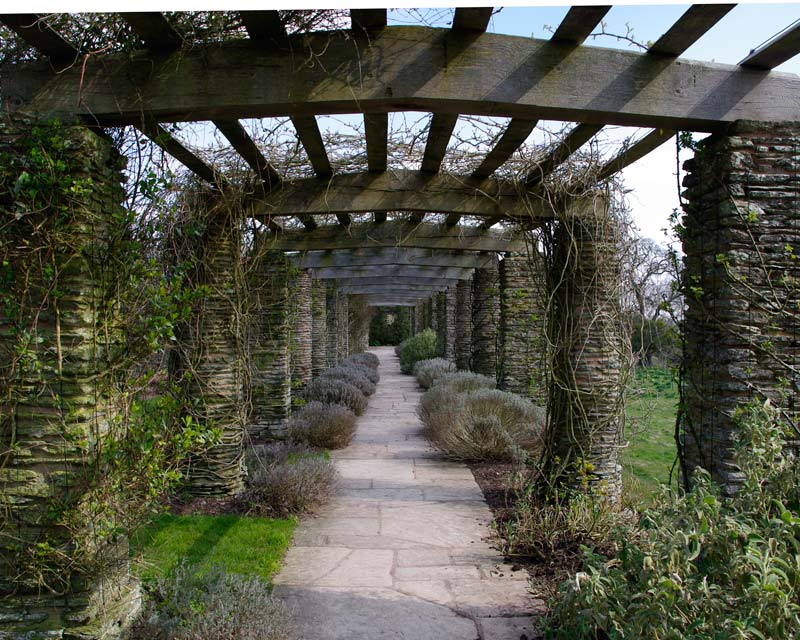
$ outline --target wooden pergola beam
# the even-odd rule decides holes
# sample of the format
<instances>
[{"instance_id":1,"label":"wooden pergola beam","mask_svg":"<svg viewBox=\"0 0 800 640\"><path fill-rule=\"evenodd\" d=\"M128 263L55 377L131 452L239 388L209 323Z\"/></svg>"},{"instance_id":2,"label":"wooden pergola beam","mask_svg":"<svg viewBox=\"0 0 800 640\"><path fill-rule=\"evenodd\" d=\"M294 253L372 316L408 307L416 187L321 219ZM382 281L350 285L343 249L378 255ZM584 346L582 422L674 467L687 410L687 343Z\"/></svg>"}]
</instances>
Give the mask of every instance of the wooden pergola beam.
<instances>
[{"instance_id":1,"label":"wooden pergola beam","mask_svg":"<svg viewBox=\"0 0 800 640\"><path fill-rule=\"evenodd\" d=\"M313 277L319 279L338 279L342 278L353 279L361 278L366 279L389 277L404 277L427 278L454 280L465 280L471 277L474 269L465 267L430 267L411 265L385 264L381 265L326 267L312 268Z\"/></svg>"},{"instance_id":2,"label":"wooden pergola beam","mask_svg":"<svg viewBox=\"0 0 800 640\"><path fill-rule=\"evenodd\" d=\"M532 188L538 185L571 155L587 142L602 129L602 125L579 124L570 131L556 146L553 150L525 179L525 183L528 188Z\"/></svg>"},{"instance_id":3,"label":"wooden pergola beam","mask_svg":"<svg viewBox=\"0 0 800 640\"><path fill-rule=\"evenodd\" d=\"M521 146L531 133L537 124L537 120L512 119L501 137L479 166L471 174L473 178L483 179L489 177L498 168L507 161L516 150Z\"/></svg>"},{"instance_id":4,"label":"wooden pergola beam","mask_svg":"<svg viewBox=\"0 0 800 640\"><path fill-rule=\"evenodd\" d=\"M224 176L188 149L168 132L158 123L146 118L136 126L140 131L158 146L202 179L216 187L223 186L227 181Z\"/></svg>"},{"instance_id":5,"label":"wooden pergola beam","mask_svg":"<svg viewBox=\"0 0 800 640\"><path fill-rule=\"evenodd\" d=\"M373 223L364 223L351 226L348 233L342 233L341 225L325 225L308 232L291 230L287 230L269 240L271 249L285 251L312 251L342 249L355 249L373 247L402 247L504 252L524 250L525 242L509 233L486 232L475 227L450 227L429 223L414 225L401 221L393 221L377 225Z\"/></svg>"},{"instance_id":6,"label":"wooden pergola beam","mask_svg":"<svg viewBox=\"0 0 800 640\"><path fill-rule=\"evenodd\" d=\"M312 230L317 228L318 224L314 216L310 215L298 215L297 218L303 225L307 230Z\"/></svg>"},{"instance_id":7,"label":"wooden pergola beam","mask_svg":"<svg viewBox=\"0 0 800 640\"><path fill-rule=\"evenodd\" d=\"M283 23L277 10L252 10L248 11L240 11L239 14L251 40L263 44L272 44L278 46L282 46L288 44L287 34Z\"/></svg>"},{"instance_id":8,"label":"wooden pergola beam","mask_svg":"<svg viewBox=\"0 0 800 640\"><path fill-rule=\"evenodd\" d=\"M479 216L499 216L517 219L552 218L554 213L545 200L524 198L513 183L496 179L476 180L469 177L440 174L432 175L410 170L398 170L376 174L367 172L337 175L327 179L313 178L284 182L282 189L267 195L260 210L256 215L282 215L392 212L401 211L406 212L437 213Z\"/></svg>"},{"instance_id":9,"label":"wooden pergola beam","mask_svg":"<svg viewBox=\"0 0 800 640\"><path fill-rule=\"evenodd\" d=\"M766 70L772 69L800 53L800 22L796 22L764 45L754 50L740 62L740 66Z\"/></svg>"},{"instance_id":10,"label":"wooden pergola beam","mask_svg":"<svg viewBox=\"0 0 800 640\"><path fill-rule=\"evenodd\" d=\"M371 172L384 172L387 168L388 117L388 113L381 113L377 114L364 114L365 133L367 153L368 169Z\"/></svg>"},{"instance_id":11,"label":"wooden pergola beam","mask_svg":"<svg viewBox=\"0 0 800 640\"><path fill-rule=\"evenodd\" d=\"M459 280L441 278L385 275L387 276L377 276L371 279L342 277L336 279L337 285L343 287L368 287L381 286L385 288L397 288L411 286L419 286L430 287L438 289L451 287L457 284Z\"/></svg>"},{"instance_id":12,"label":"wooden pergola beam","mask_svg":"<svg viewBox=\"0 0 800 640\"><path fill-rule=\"evenodd\" d=\"M493 7L458 7L455 11L451 29L455 31L476 32L484 32L488 27L489 22L493 13Z\"/></svg>"},{"instance_id":13,"label":"wooden pergola beam","mask_svg":"<svg viewBox=\"0 0 800 640\"><path fill-rule=\"evenodd\" d=\"M492 264L495 254L484 254L467 251L388 247L390 248L363 248L351 250L313 251L297 255L288 255L289 260L299 268L324 269L331 269L385 266L392 268L402 268L406 267L419 268L433 267L438 268L448 268L453 267L464 269L484 268Z\"/></svg>"},{"instance_id":14,"label":"wooden pergola beam","mask_svg":"<svg viewBox=\"0 0 800 640\"><path fill-rule=\"evenodd\" d=\"M649 54L675 57L679 56L715 25L737 5L734 4L697 4L691 6L675 23L675 24L647 49Z\"/></svg>"},{"instance_id":15,"label":"wooden pergola beam","mask_svg":"<svg viewBox=\"0 0 800 640\"><path fill-rule=\"evenodd\" d=\"M435 173L439 171L450 139L458 118L458 114L448 114L434 113L430 125L425 149L421 165L421 171L428 173Z\"/></svg>"},{"instance_id":16,"label":"wooden pergola beam","mask_svg":"<svg viewBox=\"0 0 800 640\"><path fill-rule=\"evenodd\" d=\"M426 213L425 211L415 211L409 215L408 220L410 224L415 225L422 223L425 219Z\"/></svg>"},{"instance_id":17,"label":"wooden pergola beam","mask_svg":"<svg viewBox=\"0 0 800 640\"><path fill-rule=\"evenodd\" d=\"M656 129L629 147L625 149L617 156L603 165L597 175L597 180L603 180L608 178L651 152L672 138L677 133L673 130L663 129Z\"/></svg>"},{"instance_id":18,"label":"wooden pergola beam","mask_svg":"<svg viewBox=\"0 0 800 640\"><path fill-rule=\"evenodd\" d=\"M71 123L77 116L102 126L133 124L145 114L161 122L321 114L418 110L452 115L467 114L529 119L544 119L698 131L720 131L731 121L747 119L771 122L800 120L800 110L795 99L800 93L800 78L793 74L763 72L743 66L675 60L661 56L488 33L442 35L442 29L419 27L387 27L362 46L330 33L290 37L294 51L255 47L249 42L213 43L158 57L122 53L91 56L81 68L69 68L58 74L42 63L22 63L6 68L2 82L4 103ZM319 53L313 66L301 63L306 45ZM463 55L447 55L461 45Z\"/></svg>"},{"instance_id":19,"label":"wooden pergola beam","mask_svg":"<svg viewBox=\"0 0 800 640\"><path fill-rule=\"evenodd\" d=\"M266 191L270 191L280 186L282 181L278 173L269 163L240 123L236 120L227 120L217 119L212 122L228 140L236 151L243 158L264 184Z\"/></svg>"},{"instance_id":20,"label":"wooden pergola beam","mask_svg":"<svg viewBox=\"0 0 800 640\"><path fill-rule=\"evenodd\" d=\"M602 20L611 8L611 6L575 6L571 7L552 36L552 40L577 45L581 44L586 39Z\"/></svg>"},{"instance_id":21,"label":"wooden pergola beam","mask_svg":"<svg viewBox=\"0 0 800 640\"><path fill-rule=\"evenodd\" d=\"M180 34L161 12L123 12L119 14L127 24L128 23L151 51L165 53L180 48L183 42Z\"/></svg>"},{"instance_id":22,"label":"wooden pergola beam","mask_svg":"<svg viewBox=\"0 0 800 640\"><path fill-rule=\"evenodd\" d=\"M379 211L377 212L373 212L373 221L376 223L381 223L386 222L387 218L387 212L385 211Z\"/></svg>"},{"instance_id":23,"label":"wooden pergola beam","mask_svg":"<svg viewBox=\"0 0 800 640\"><path fill-rule=\"evenodd\" d=\"M47 24L41 15L28 13L15 13L13 14L0 14L0 21L15 33L26 43L48 57L53 66L60 69L65 65L75 60L80 53L77 47L66 40L56 31Z\"/></svg>"},{"instance_id":24,"label":"wooden pergola beam","mask_svg":"<svg viewBox=\"0 0 800 640\"><path fill-rule=\"evenodd\" d=\"M292 116L291 120L305 149L316 175L323 178L333 175L333 173L324 144L318 124L315 117L311 116Z\"/></svg>"},{"instance_id":25,"label":"wooden pergola beam","mask_svg":"<svg viewBox=\"0 0 800 640\"><path fill-rule=\"evenodd\" d=\"M359 28L367 32L375 31L383 28L387 26L387 9L351 9L350 14L351 22L353 30Z\"/></svg>"},{"instance_id":26,"label":"wooden pergola beam","mask_svg":"<svg viewBox=\"0 0 800 640\"><path fill-rule=\"evenodd\" d=\"M447 283L442 284L420 285L402 285L400 284L392 286L387 284L365 285L346 285L339 287L339 291L348 294L368 294L387 295L411 293L423 294L428 293L435 293L447 289Z\"/></svg>"},{"instance_id":27,"label":"wooden pergola beam","mask_svg":"<svg viewBox=\"0 0 800 640\"><path fill-rule=\"evenodd\" d=\"M350 226L352 222L352 217L347 213L336 213L336 217L339 223L339 225L346 228Z\"/></svg>"}]
</instances>

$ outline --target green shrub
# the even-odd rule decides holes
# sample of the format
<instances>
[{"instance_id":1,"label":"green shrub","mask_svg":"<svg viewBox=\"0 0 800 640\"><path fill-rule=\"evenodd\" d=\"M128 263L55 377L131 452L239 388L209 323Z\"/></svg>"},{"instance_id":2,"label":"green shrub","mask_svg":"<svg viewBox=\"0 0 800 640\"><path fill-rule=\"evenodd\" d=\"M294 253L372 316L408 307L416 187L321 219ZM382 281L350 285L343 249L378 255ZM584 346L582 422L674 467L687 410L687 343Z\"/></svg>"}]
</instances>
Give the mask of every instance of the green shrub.
<instances>
[{"instance_id":1,"label":"green shrub","mask_svg":"<svg viewBox=\"0 0 800 640\"><path fill-rule=\"evenodd\" d=\"M408 374L412 373L414 364L419 361L435 358L439 355L437 348L437 337L435 332L431 328L415 335L402 343L398 349L401 369L404 373Z\"/></svg>"},{"instance_id":2,"label":"green shrub","mask_svg":"<svg viewBox=\"0 0 800 640\"><path fill-rule=\"evenodd\" d=\"M445 359L439 358L433 358L435 359L423 360L416 362L413 368L413 374L422 388L428 389L434 384L436 380L448 373L456 372L456 368L455 364Z\"/></svg>"},{"instance_id":3,"label":"green shrub","mask_svg":"<svg viewBox=\"0 0 800 640\"><path fill-rule=\"evenodd\" d=\"M289 426L289 435L291 439L316 447L328 449L339 449L348 446L356 429L356 416L352 411L343 405L322 403L315 400L306 404L291 420Z\"/></svg>"},{"instance_id":4,"label":"green shrub","mask_svg":"<svg viewBox=\"0 0 800 640\"><path fill-rule=\"evenodd\" d=\"M373 395L376 389L375 384L370 381L357 366L341 364L324 371L319 377L320 380L329 379L341 380L357 388L366 396Z\"/></svg>"},{"instance_id":5,"label":"green shrub","mask_svg":"<svg viewBox=\"0 0 800 640\"><path fill-rule=\"evenodd\" d=\"M345 381L334 377L321 377L312 380L306 389L305 398L307 402L317 401L328 404L338 404L346 406L357 415L361 415L367 407L368 401L360 389Z\"/></svg>"},{"instance_id":6,"label":"green shrub","mask_svg":"<svg viewBox=\"0 0 800 640\"><path fill-rule=\"evenodd\" d=\"M181 564L168 576L159 580L149 593L139 617L125 635L128 640L256 640L288 640L296 637L287 607L270 593L270 584L262 579L224 573L217 567L202 572L195 568Z\"/></svg>"},{"instance_id":7,"label":"green shrub","mask_svg":"<svg viewBox=\"0 0 800 640\"><path fill-rule=\"evenodd\" d=\"M785 442L795 434L779 421L777 412L768 405L751 405L736 416L740 437L735 453L745 482L733 497L723 497L704 471L695 472L693 491L677 495L663 488L652 507L642 513L638 525L620 529L616 535L617 557L611 562L604 556L588 551L582 572L563 584L549 620L549 637L566 639L691 638L790 639L800 637L800 474L795 453Z\"/></svg>"}]
</instances>

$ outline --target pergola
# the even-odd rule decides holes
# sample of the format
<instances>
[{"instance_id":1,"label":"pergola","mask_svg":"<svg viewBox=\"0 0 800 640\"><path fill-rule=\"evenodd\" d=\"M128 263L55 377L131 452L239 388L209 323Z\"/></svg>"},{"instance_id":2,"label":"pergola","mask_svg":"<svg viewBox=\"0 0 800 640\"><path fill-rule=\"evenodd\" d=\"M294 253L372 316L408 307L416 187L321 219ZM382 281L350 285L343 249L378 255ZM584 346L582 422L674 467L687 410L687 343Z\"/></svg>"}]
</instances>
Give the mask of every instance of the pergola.
<instances>
[{"instance_id":1,"label":"pergola","mask_svg":"<svg viewBox=\"0 0 800 640\"><path fill-rule=\"evenodd\" d=\"M278 10L239 12L248 37L217 42L190 42L163 13L120 13L118 17L138 34L142 47L132 52L82 52L36 14L0 14L0 20L44 58L11 64L0 74L0 98L7 119L28 118L1 131L0 148L9 150L31 121L54 118L82 129L134 126L221 196L236 182L168 132L168 123L211 122L248 166L259 186L241 205L262 227L258 238L271 256L255 269L255 280L275 282L286 300L289 280L296 278L297 306L305 309L300 327L302 363L291 363L286 313L263 291L265 311L255 327L269 337L256 345L263 364L262 398L252 404L258 435L273 433L290 409L289 365L307 379L313 370L347 356L348 299L367 306L414 306L417 329L436 322L446 356L473 370L497 376L503 388L525 391L533 333L529 319L545 312L556 382L549 387L549 447L554 459L578 458L611 496L619 491L621 333L612 316L619 277L617 247L603 187L606 180L684 130L714 134L689 168L684 246L690 290L685 317L683 473L703 465L727 488L737 484L736 465L731 453L733 408L757 392L780 404L797 393L796 350L796 319L774 319L775 300L800 303L794 288L776 295L774 269L786 275L779 286L800 280L800 269L785 248L799 245L800 77L771 70L800 52L800 25L796 24L733 65L682 59L681 55L736 5L693 5L642 54L584 44L611 6L573 6L548 40L487 33L492 8L456 8L450 28L388 25L385 9L352 9L349 29L289 34ZM214 335L211 345L197 351L196 395L207 393L226 440L194 471L202 493L229 493L242 483L241 381L233 363L237 347L223 336L236 315L218 300L208 300L194 327ZM315 176L285 180L241 123L246 118L289 117ZM549 190L550 179L579 149L611 125L649 128L644 137L622 148L592 174L592 184L568 183L556 194ZM474 169L461 174L442 169L460 115L509 118L507 128ZM316 115L362 114L367 165L363 172L335 172ZM409 111L432 113L420 168L392 169L388 160L389 113ZM525 174L513 180L500 170L544 119L575 123ZM546 310L532 308L529 231L546 225L552 232L554 265ZM210 271L225 272L236 246L228 228L207 242ZM37 602L46 625L63 625L64 607ZM36 458L21 462L21 472L49 481ZM17 481L0 477L5 492L27 496ZM11 630L27 629L31 618L5 617ZM87 385L100 377L96 372L75 371ZM111 193L115 185L97 180L95 190ZM9 550L0 548L6 566L14 560ZM299 273L288 276L287 260Z\"/></svg>"}]
</instances>

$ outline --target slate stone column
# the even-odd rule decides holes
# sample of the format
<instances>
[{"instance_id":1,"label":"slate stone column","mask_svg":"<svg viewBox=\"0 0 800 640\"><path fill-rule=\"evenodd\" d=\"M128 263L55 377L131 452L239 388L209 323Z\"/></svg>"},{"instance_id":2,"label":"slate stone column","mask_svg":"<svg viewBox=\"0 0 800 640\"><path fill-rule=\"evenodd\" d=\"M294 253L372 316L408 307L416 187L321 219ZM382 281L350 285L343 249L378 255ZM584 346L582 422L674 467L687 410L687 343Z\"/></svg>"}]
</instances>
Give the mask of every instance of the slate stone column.
<instances>
[{"instance_id":1,"label":"slate stone column","mask_svg":"<svg viewBox=\"0 0 800 640\"><path fill-rule=\"evenodd\" d=\"M266 439L285 437L291 405L291 368L290 359L293 303L291 299L290 282L294 268L281 252L263 251L257 257L250 290L253 305L251 329L249 336L250 385L249 385L251 412L247 425L247 432L251 438Z\"/></svg>"},{"instance_id":2,"label":"slate stone column","mask_svg":"<svg viewBox=\"0 0 800 640\"><path fill-rule=\"evenodd\" d=\"M733 417L737 408L753 400L770 399L796 426L797 415L800 285L800 123L767 124L752 122L735 122L726 132L707 139L693 160L687 161L683 247L686 273L686 293L683 404L685 408L681 423L684 479L698 466L705 467L729 494L742 480L732 447L737 428Z\"/></svg>"},{"instance_id":3,"label":"slate stone column","mask_svg":"<svg viewBox=\"0 0 800 640\"><path fill-rule=\"evenodd\" d=\"M428 320L426 328L430 328L439 335L439 301L438 294L434 294L426 300L426 315Z\"/></svg>"},{"instance_id":4,"label":"slate stone column","mask_svg":"<svg viewBox=\"0 0 800 640\"><path fill-rule=\"evenodd\" d=\"M438 334L437 339L437 343L441 357L453 362L455 361L456 321L455 315L456 311L456 291L454 286L437 294Z\"/></svg>"},{"instance_id":5,"label":"slate stone column","mask_svg":"<svg viewBox=\"0 0 800 640\"><path fill-rule=\"evenodd\" d=\"M291 385L294 393L302 392L312 377L313 322L312 299L312 279L310 270L302 269L293 275L289 294L293 306L292 313L292 342L290 358L291 376Z\"/></svg>"},{"instance_id":6,"label":"slate stone column","mask_svg":"<svg viewBox=\"0 0 800 640\"><path fill-rule=\"evenodd\" d=\"M339 360L338 352L339 338L339 324L340 316L339 311L339 292L334 279L326 281L326 308L327 332L326 341L326 369L335 366Z\"/></svg>"},{"instance_id":7,"label":"slate stone column","mask_svg":"<svg viewBox=\"0 0 800 640\"><path fill-rule=\"evenodd\" d=\"M337 326L336 343L336 363L341 362L347 358L349 354L349 296L345 293L339 292L336 304Z\"/></svg>"},{"instance_id":8,"label":"slate stone column","mask_svg":"<svg viewBox=\"0 0 800 640\"><path fill-rule=\"evenodd\" d=\"M545 285L540 263L532 255L507 253L500 263L500 326L499 349L499 388L543 401L547 398L546 379L547 353L546 348L543 289Z\"/></svg>"},{"instance_id":9,"label":"slate stone column","mask_svg":"<svg viewBox=\"0 0 800 640\"><path fill-rule=\"evenodd\" d=\"M418 302L413 308L413 320L412 333L414 334L418 333L422 331L424 327L424 315L425 311L424 306L424 302Z\"/></svg>"},{"instance_id":10,"label":"slate stone column","mask_svg":"<svg viewBox=\"0 0 800 640\"><path fill-rule=\"evenodd\" d=\"M624 413L624 366L630 353L630 346L622 327L619 297L621 273L618 248L619 234L615 220L609 215L605 197L584 200L582 206L557 224L552 270L549 279L552 286L548 328L553 346L552 365L553 369L549 400L548 463L570 484L601 493L615 500L621 491L621 468L618 462L622 417Z\"/></svg>"},{"instance_id":11,"label":"slate stone column","mask_svg":"<svg viewBox=\"0 0 800 640\"><path fill-rule=\"evenodd\" d=\"M115 413L114 368L124 363L124 340L116 313L119 282L115 266L125 257L118 254L117 240L124 231L121 180L121 159L108 140L82 127L63 127L45 135L59 140L64 147L49 149L65 166L62 179L70 185L68 198L39 191L39 204L11 192L25 171L36 172L28 145L34 124L21 117L0 121L0 256L2 311L0 315L0 638L104 638L126 623L139 605L138 584L130 577L127 544L124 538L116 542L97 536L97 560L109 566L106 578L87 576L63 564L31 566L28 560L40 555L39 543L70 553L74 546L69 530L57 524L57 508L78 504L92 475L92 465ZM45 585L39 582L39 569L43 571Z\"/></svg>"},{"instance_id":12,"label":"slate stone column","mask_svg":"<svg viewBox=\"0 0 800 640\"><path fill-rule=\"evenodd\" d=\"M455 317L455 340L454 349L455 363L458 369L469 370L471 362L472 348L472 278L459 280L456 286Z\"/></svg>"},{"instance_id":13,"label":"slate stone column","mask_svg":"<svg viewBox=\"0 0 800 640\"><path fill-rule=\"evenodd\" d=\"M369 337L370 325L372 317L373 307L368 306L367 301L367 296L355 294L348 297L348 322L349 326L348 345L349 354L361 353L369 349Z\"/></svg>"},{"instance_id":14,"label":"slate stone column","mask_svg":"<svg viewBox=\"0 0 800 640\"><path fill-rule=\"evenodd\" d=\"M472 371L495 378L497 374L497 336L499 321L499 268L497 258L492 254L494 259L488 266L475 269L473 280L472 313Z\"/></svg>"},{"instance_id":15,"label":"slate stone column","mask_svg":"<svg viewBox=\"0 0 800 640\"><path fill-rule=\"evenodd\" d=\"M327 335L326 280L313 280L312 287L312 376L315 377L321 374L326 367Z\"/></svg>"}]
</instances>

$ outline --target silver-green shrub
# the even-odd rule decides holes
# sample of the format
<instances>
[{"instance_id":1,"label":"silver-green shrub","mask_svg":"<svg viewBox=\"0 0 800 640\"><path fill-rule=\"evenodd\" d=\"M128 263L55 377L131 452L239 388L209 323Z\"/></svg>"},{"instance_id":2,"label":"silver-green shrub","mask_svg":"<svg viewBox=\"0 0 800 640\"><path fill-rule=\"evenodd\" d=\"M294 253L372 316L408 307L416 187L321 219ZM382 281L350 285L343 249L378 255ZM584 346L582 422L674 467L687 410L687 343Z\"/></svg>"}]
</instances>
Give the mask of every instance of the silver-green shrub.
<instances>
[{"instance_id":1,"label":"silver-green shrub","mask_svg":"<svg viewBox=\"0 0 800 640\"><path fill-rule=\"evenodd\" d=\"M289 424L288 434L291 439L311 446L328 449L339 449L347 446L356 430L356 416L350 409L343 405L322 403L317 401L312 401L303 406L301 410L293 416Z\"/></svg>"},{"instance_id":2,"label":"silver-green shrub","mask_svg":"<svg viewBox=\"0 0 800 640\"><path fill-rule=\"evenodd\" d=\"M361 352L350 356L345 360L363 365L376 370L379 368L380 362L378 356L373 353L367 352Z\"/></svg>"},{"instance_id":3,"label":"silver-green shrub","mask_svg":"<svg viewBox=\"0 0 800 640\"><path fill-rule=\"evenodd\" d=\"M305 393L305 398L307 402L317 401L328 404L340 404L349 408L357 415L361 415L367 407L368 402L366 397L360 389L345 381L334 377L319 377L310 382Z\"/></svg>"},{"instance_id":4,"label":"silver-green shrub","mask_svg":"<svg viewBox=\"0 0 800 640\"><path fill-rule=\"evenodd\" d=\"M413 374L417 380L418 384L425 389L429 389L439 378L448 373L456 372L456 368L455 364L443 358L432 358L434 359L423 360L416 362L413 368Z\"/></svg>"},{"instance_id":5,"label":"silver-green shrub","mask_svg":"<svg viewBox=\"0 0 800 640\"><path fill-rule=\"evenodd\" d=\"M366 396L374 394L376 387L364 374L360 369L351 365L341 364L323 371L318 379L334 379L341 380L357 388Z\"/></svg>"}]
</instances>

